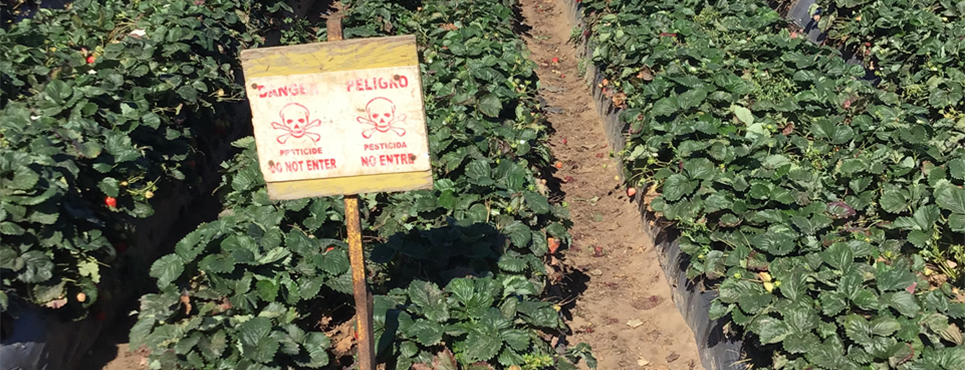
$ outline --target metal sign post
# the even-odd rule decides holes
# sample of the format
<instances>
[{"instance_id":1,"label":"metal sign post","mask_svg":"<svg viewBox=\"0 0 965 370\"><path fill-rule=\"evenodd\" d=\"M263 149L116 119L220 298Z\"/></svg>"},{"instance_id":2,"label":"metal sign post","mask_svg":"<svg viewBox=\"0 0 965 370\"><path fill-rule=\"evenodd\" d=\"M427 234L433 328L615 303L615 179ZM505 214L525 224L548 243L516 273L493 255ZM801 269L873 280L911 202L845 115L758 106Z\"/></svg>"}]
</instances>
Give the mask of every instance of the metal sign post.
<instances>
[{"instance_id":1,"label":"metal sign post","mask_svg":"<svg viewBox=\"0 0 965 370\"><path fill-rule=\"evenodd\" d=\"M384 37L342 41L341 18L334 14L327 22L328 42L282 47L262 48L242 51L241 56L260 166L270 198L276 200L335 195L344 195L345 213L356 315L359 370L375 370L372 309L373 301L367 285L357 194L372 192L388 192L433 188L421 79L415 36Z\"/></svg>"}]
</instances>

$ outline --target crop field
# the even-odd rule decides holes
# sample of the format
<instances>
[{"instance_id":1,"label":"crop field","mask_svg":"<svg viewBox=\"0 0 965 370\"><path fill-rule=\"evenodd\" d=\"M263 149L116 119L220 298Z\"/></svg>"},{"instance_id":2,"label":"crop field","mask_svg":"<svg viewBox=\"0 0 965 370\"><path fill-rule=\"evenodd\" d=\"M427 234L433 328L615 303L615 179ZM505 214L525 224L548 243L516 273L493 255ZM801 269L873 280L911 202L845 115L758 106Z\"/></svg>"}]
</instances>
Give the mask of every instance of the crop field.
<instances>
[{"instance_id":1,"label":"crop field","mask_svg":"<svg viewBox=\"0 0 965 370\"><path fill-rule=\"evenodd\" d=\"M343 196L317 197L281 201L270 199L258 158L240 58L242 49L327 42L326 19L339 18L345 40L412 34L416 39L433 183L432 189L359 194L359 208L379 370L714 369L714 345L725 341L740 349L728 356L727 369L842 369L965 370L965 50L965 0L828 0L810 6L808 24L794 24L785 13L798 2L662 0L344 0L340 2L225 0L83 0L38 10L23 0L0 7L0 366L30 369L358 369L358 334ZM690 300L694 292L709 294L705 306ZM680 250L680 258L668 259L666 244ZM809 30L821 31L818 43L807 39ZM701 327L715 327L712 339Z\"/></svg>"}]
</instances>

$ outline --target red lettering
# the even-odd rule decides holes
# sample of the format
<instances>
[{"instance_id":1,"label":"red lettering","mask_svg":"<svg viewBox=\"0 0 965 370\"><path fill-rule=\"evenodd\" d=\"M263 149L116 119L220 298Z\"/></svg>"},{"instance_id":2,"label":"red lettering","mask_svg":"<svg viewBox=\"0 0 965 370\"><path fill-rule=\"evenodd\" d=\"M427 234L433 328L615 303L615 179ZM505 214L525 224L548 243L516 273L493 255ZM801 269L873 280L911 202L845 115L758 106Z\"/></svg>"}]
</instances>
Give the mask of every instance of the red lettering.
<instances>
[{"instance_id":1,"label":"red lettering","mask_svg":"<svg viewBox=\"0 0 965 370\"><path fill-rule=\"evenodd\" d=\"M397 88L399 87L398 83L394 80L390 80L389 87L392 88Z\"/></svg>"},{"instance_id":2,"label":"red lettering","mask_svg":"<svg viewBox=\"0 0 965 370\"><path fill-rule=\"evenodd\" d=\"M364 166L368 167L372 167L376 165L374 156L363 156L359 159L361 159L361 164Z\"/></svg>"},{"instance_id":3,"label":"red lettering","mask_svg":"<svg viewBox=\"0 0 965 370\"><path fill-rule=\"evenodd\" d=\"M266 92L262 92L265 86L263 85L258 85L257 88L259 98L263 98L267 97L268 93Z\"/></svg>"},{"instance_id":4,"label":"red lettering","mask_svg":"<svg viewBox=\"0 0 965 370\"><path fill-rule=\"evenodd\" d=\"M379 89L384 89L388 88L389 84L382 78L379 78L378 81L378 85Z\"/></svg>"},{"instance_id":5,"label":"red lettering","mask_svg":"<svg viewBox=\"0 0 965 370\"><path fill-rule=\"evenodd\" d=\"M368 91L370 91L374 89L370 86L369 85L369 81L367 78L364 82L365 86L365 90Z\"/></svg>"},{"instance_id":6,"label":"red lettering","mask_svg":"<svg viewBox=\"0 0 965 370\"><path fill-rule=\"evenodd\" d=\"M400 87L404 88L408 86L408 80L406 76L402 75L400 75L399 82Z\"/></svg>"},{"instance_id":7,"label":"red lettering","mask_svg":"<svg viewBox=\"0 0 965 370\"><path fill-rule=\"evenodd\" d=\"M299 93L301 95L306 95L306 91L304 85L298 85Z\"/></svg>"},{"instance_id":8,"label":"red lettering","mask_svg":"<svg viewBox=\"0 0 965 370\"><path fill-rule=\"evenodd\" d=\"M355 86L355 82L354 80L350 80L346 82L347 89L345 90L348 92L350 92L353 86Z\"/></svg>"}]
</instances>

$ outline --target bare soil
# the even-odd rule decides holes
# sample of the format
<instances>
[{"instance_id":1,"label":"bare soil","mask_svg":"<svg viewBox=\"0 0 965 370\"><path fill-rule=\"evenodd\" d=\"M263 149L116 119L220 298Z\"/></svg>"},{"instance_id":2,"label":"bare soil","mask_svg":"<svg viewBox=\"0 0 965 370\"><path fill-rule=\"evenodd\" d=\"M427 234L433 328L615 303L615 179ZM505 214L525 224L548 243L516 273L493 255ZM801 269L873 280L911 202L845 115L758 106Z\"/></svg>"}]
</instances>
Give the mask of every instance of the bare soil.
<instances>
[{"instance_id":1,"label":"bare soil","mask_svg":"<svg viewBox=\"0 0 965 370\"><path fill-rule=\"evenodd\" d=\"M568 340L571 344L585 342L591 345L600 370L623 370L692 369L701 367L693 334L671 300L671 292L660 267L655 249L644 233L640 215L618 177L618 164L607 142L602 122L594 107L591 93L584 78L579 75L576 45L568 42L572 29L561 0L520 0L526 29L524 38L531 53L531 59L539 64L538 72L550 122L555 131L551 140L554 155L563 163L555 175L561 182L561 188L569 205L574 243L565 253L565 264L574 268L563 283L582 285L582 292L569 307L569 324L575 333Z\"/></svg>"}]
</instances>

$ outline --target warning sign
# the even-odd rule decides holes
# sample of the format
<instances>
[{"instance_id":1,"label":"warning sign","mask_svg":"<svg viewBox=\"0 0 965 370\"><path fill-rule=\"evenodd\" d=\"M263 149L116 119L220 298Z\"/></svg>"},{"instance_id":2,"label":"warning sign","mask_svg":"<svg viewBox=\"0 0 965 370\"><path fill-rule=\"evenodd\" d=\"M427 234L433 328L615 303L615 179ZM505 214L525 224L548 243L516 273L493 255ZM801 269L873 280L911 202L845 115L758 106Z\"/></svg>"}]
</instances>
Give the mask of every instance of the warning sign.
<instances>
[{"instance_id":1,"label":"warning sign","mask_svg":"<svg viewBox=\"0 0 965 370\"><path fill-rule=\"evenodd\" d=\"M242 53L248 97L261 169L273 198L286 199L304 196L307 190L312 196L379 191L397 191L431 187L431 170L421 82L414 37L403 36L248 50ZM316 181L309 183L303 181L339 179L333 182ZM293 191L299 196L285 193Z\"/></svg>"}]
</instances>

